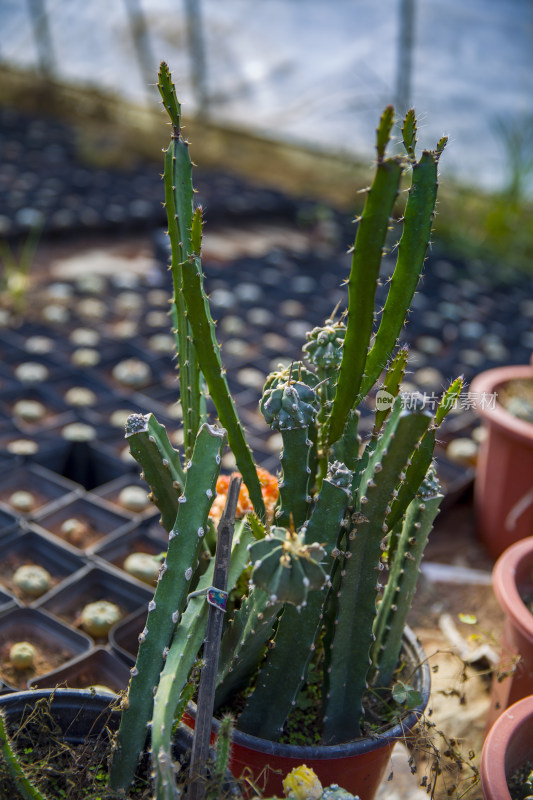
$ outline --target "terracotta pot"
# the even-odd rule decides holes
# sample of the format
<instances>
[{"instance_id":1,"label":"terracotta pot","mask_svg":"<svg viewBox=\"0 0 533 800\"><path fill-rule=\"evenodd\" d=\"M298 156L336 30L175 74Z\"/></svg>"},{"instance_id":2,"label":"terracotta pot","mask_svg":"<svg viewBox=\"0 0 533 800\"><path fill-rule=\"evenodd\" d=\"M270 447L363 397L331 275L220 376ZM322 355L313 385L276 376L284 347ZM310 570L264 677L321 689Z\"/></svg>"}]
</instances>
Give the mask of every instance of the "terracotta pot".
<instances>
[{"instance_id":1,"label":"terracotta pot","mask_svg":"<svg viewBox=\"0 0 533 800\"><path fill-rule=\"evenodd\" d=\"M533 536L517 542L506 550L498 560L493 571L493 586L496 597L505 615L505 620L502 639L502 658L499 671L507 671L517 656L521 656L513 672L502 680L494 678L491 691L491 703L488 719L489 727L503 710L517 701L529 695L533 695L533 615L526 606L522 598L525 595L533 595Z\"/></svg>"},{"instance_id":2,"label":"terracotta pot","mask_svg":"<svg viewBox=\"0 0 533 800\"><path fill-rule=\"evenodd\" d=\"M496 721L486 737L482 751L480 765L481 784L485 800L511 800L511 795L509 791L507 781L516 769L520 768L527 760L531 759L531 741L533 734L533 697L530 696L519 701L506 710Z\"/></svg>"},{"instance_id":3,"label":"terracotta pot","mask_svg":"<svg viewBox=\"0 0 533 800\"><path fill-rule=\"evenodd\" d=\"M373 800L386 772L394 745L415 727L429 700L430 690L430 671L425 654L414 633L407 628L404 637L405 656L408 663L418 667L413 682L415 688L422 693L423 702L394 726L373 737L364 737L343 744L327 746L301 746L281 744L245 734L237 729L233 731L230 764L230 769L235 778L252 778L259 789L266 795L283 796L282 780L294 767L304 764L314 770L324 787L334 783L365 800ZM219 725L214 720L213 727L215 736Z\"/></svg>"},{"instance_id":4,"label":"terracotta pot","mask_svg":"<svg viewBox=\"0 0 533 800\"><path fill-rule=\"evenodd\" d=\"M489 370L477 376L472 382L470 393L474 399L476 411L483 421L487 434L481 445L476 469L475 490L475 501L478 535L485 545L490 555L495 559L511 544L533 533L533 487L531 477L533 473L533 424L513 416L494 399L503 384L514 379L533 378L533 366L511 366Z\"/></svg>"}]
</instances>

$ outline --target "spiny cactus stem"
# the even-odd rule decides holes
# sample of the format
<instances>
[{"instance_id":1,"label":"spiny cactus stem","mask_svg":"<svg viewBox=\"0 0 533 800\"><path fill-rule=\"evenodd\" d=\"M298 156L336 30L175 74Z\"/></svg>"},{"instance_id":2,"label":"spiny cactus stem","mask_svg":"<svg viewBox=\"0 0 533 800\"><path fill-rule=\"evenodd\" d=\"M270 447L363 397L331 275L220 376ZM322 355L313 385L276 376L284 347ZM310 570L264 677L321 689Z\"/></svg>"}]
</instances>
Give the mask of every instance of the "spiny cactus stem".
<instances>
[{"instance_id":1,"label":"spiny cactus stem","mask_svg":"<svg viewBox=\"0 0 533 800\"><path fill-rule=\"evenodd\" d=\"M292 523L296 530L304 523L307 517L310 505L309 489L310 477L307 471L312 443L309 439L307 427L289 430L285 429L280 430L283 443L283 450L281 458L282 478L279 484L280 500L280 505L276 515L276 524L288 526Z\"/></svg>"},{"instance_id":2,"label":"spiny cactus stem","mask_svg":"<svg viewBox=\"0 0 533 800\"><path fill-rule=\"evenodd\" d=\"M17 756L10 743L7 733L3 714L0 712L0 751L10 773L23 800L48 800L29 780L24 772Z\"/></svg>"},{"instance_id":3,"label":"spiny cactus stem","mask_svg":"<svg viewBox=\"0 0 533 800\"><path fill-rule=\"evenodd\" d=\"M347 327L337 389L330 420L328 440L331 446L342 435L348 415L360 391L374 319L374 300L383 251L402 172L402 163L396 159L387 159L378 163L372 187L367 196L363 212L356 236L348 285L348 310Z\"/></svg>"},{"instance_id":4,"label":"spiny cactus stem","mask_svg":"<svg viewBox=\"0 0 533 800\"><path fill-rule=\"evenodd\" d=\"M225 612L214 605L210 605L204 650L205 665L201 674L198 699L198 706L190 766L191 785L186 800L203 800L205 793L205 777L206 765L209 749L220 643ZM233 476L230 482L225 508L218 528L218 532L213 581L213 588L226 593L235 517L241 482L241 478Z\"/></svg>"},{"instance_id":5,"label":"spiny cactus stem","mask_svg":"<svg viewBox=\"0 0 533 800\"><path fill-rule=\"evenodd\" d=\"M160 72L158 87L173 126L172 134L165 161L165 201L172 251L172 266L178 322L178 354L180 361L180 386L182 391L191 387L191 416L183 423L191 426L192 440L199 424L200 394L197 371L193 371L197 361L214 403L221 423L227 430L228 440L257 515L263 519L266 514L260 485L251 450L247 442L224 372L208 299L204 289L201 262L202 212L200 208L193 209L192 165L187 144L180 135L180 108L167 66L163 62ZM182 398L184 413L189 410L189 398ZM193 370L191 380L184 383L182 372L189 378L189 368Z\"/></svg>"},{"instance_id":6,"label":"spiny cactus stem","mask_svg":"<svg viewBox=\"0 0 533 800\"><path fill-rule=\"evenodd\" d=\"M117 739L117 747L113 754L110 770L110 785L113 790L127 789L133 778L139 754L145 743L147 725L153 713L153 691L158 683L165 656L180 615L183 611L203 543L209 511L216 493L216 482L220 469L221 453L225 443L225 431L204 424L198 433L192 459L187 471L184 494L180 497L180 506L174 527L170 534L166 557L153 599L148 606L146 629L142 636L128 691L128 705L123 711Z\"/></svg>"},{"instance_id":7,"label":"spiny cactus stem","mask_svg":"<svg viewBox=\"0 0 533 800\"><path fill-rule=\"evenodd\" d=\"M365 396L378 378L400 333L419 281L430 238L437 193L437 168L438 156L433 152L425 151L419 162L414 164L412 172L412 181L404 216L403 229L398 248L397 260L377 333L365 365L365 377L361 386L361 396Z\"/></svg>"}]
</instances>

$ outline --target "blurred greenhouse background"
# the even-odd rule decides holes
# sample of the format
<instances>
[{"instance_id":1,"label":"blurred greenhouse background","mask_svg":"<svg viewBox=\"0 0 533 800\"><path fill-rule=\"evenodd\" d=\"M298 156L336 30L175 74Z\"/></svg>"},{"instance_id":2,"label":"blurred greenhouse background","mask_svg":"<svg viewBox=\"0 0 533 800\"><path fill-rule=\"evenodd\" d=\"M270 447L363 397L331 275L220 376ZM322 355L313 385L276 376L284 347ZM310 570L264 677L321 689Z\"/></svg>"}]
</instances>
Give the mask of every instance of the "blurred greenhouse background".
<instances>
[{"instance_id":1,"label":"blurred greenhouse background","mask_svg":"<svg viewBox=\"0 0 533 800\"><path fill-rule=\"evenodd\" d=\"M533 0L334 0L86 0L0 0L0 58L4 68L33 69L56 80L106 90L139 104L157 104L153 81L159 61L168 60L185 109L225 125L247 129L264 136L335 152L372 158L373 129L384 105L393 101L399 110L413 104L421 122L421 142L430 145L445 132L451 140L441 171L482 189L500 190L515 182L517 192L529 193L533 168Z\"/></svg>"}]
</instances>

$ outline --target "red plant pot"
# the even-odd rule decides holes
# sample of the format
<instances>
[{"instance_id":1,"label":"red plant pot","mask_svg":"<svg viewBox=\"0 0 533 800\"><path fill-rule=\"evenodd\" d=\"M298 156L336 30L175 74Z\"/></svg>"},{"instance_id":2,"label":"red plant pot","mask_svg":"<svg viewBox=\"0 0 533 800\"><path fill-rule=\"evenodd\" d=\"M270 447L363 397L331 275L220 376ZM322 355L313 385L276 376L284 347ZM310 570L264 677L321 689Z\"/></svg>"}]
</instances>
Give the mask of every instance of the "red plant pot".
<instances>
[{"instance_id":1,"label":"red plant pot","mask_svg":"<svg viewBox=\"0 0 533 800\"><path fill-rule=\"evenodd\" d=\"M480 765L481 784L485 800L511 800L511 796L508 786L508 780L517 769L531 759L531 741L533 734L533 696L521 700L505 710L492 726L485 740L482 751Z\"/></svg>"},{"instance_id":2,"label":"red plant pot","mask_svg":"<svg viewBox=\"0 0 533 800\"><path fill-rule=\"evenodd\" d=\"M407 628L404 634L404 654L407 662L416 668L413 679L413 686L421 693L423 700L421 704L406 715L399 723L372 737L364 737L342 744L326 746L302 746L282 744L246 734L237 729L233 731L229 769L235 778L242 779L241 788L245 796L255 795L254 791L246 792L246 778L265 795L284 796L282 780L294 767L304 764L315 772L324 787L335 784L365 800L373 800L385 775L394 745L413 729L422 715L429 700L431 683L429 666L424 652L414 633ZM194 720L187 714L183 721L194 725ZM218 722L213 720L213 730L215 737L218 730Z\"/></svg>"},{"instance_id":3,"label":"red plant pot","mask_svg":"<svg viewBox=\"0 0 533 800\"><path fill-rule=\"evenodd\" d=\"M526 606L522 598L528 595L533 595L533 536L517 542L506 550L498 560L493 571L493 586L496 597L505 615L505 621L502 637L502 656L499 671L506 672L511 668L510 673L501 680L494 676L491 691L491 703L488 719L488 727L509 706L521 699L533 694L533 615ZM513 663L519 656L518 661L512 670Z\"/></svg>"},{"instance_id":4,"label":"red plant pot","mask_svg":"<svg viewBox=\"0 0 533 800\"><path fill-rule=\"evenodd\" d=\"M481 445L476 469L475 488L475 501L478 535L491 556L495 559L511 544L533 533L533 424L515 417L497 402L497 392L509 380L533 378L533 366L510 366L486 371L477 376L471 384L471 395L474 399L475 409L482 420L487 434Z\"/></svg>"}]
</instances>

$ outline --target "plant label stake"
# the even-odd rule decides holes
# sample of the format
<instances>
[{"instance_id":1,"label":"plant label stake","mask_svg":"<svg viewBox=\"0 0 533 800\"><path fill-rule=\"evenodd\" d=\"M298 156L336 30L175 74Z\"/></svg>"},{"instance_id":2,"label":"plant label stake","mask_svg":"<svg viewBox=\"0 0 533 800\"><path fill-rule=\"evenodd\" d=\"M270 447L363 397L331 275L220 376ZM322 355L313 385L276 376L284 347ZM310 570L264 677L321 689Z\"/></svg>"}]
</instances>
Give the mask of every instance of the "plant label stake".
<instances>
[{"instance_id":1,"label":"plant label stake","mask_svg":"<svg viewBox=\"0 0 533 800\"><path fill-rule=\"evenodd\" d=\"M209 749L219 655L219 650L227 598L226 588L230 560L236 510L242 478L233 476L230 482L226 503L218 528L217 544L213 577L213 584L207 591L207 601L210 605L204 647L204 657L205 665L202 670L199 686L198 703L190 765L191 784L186 800L203 800L205 792L205 772Z\"/></svg>"}]
</instances>

